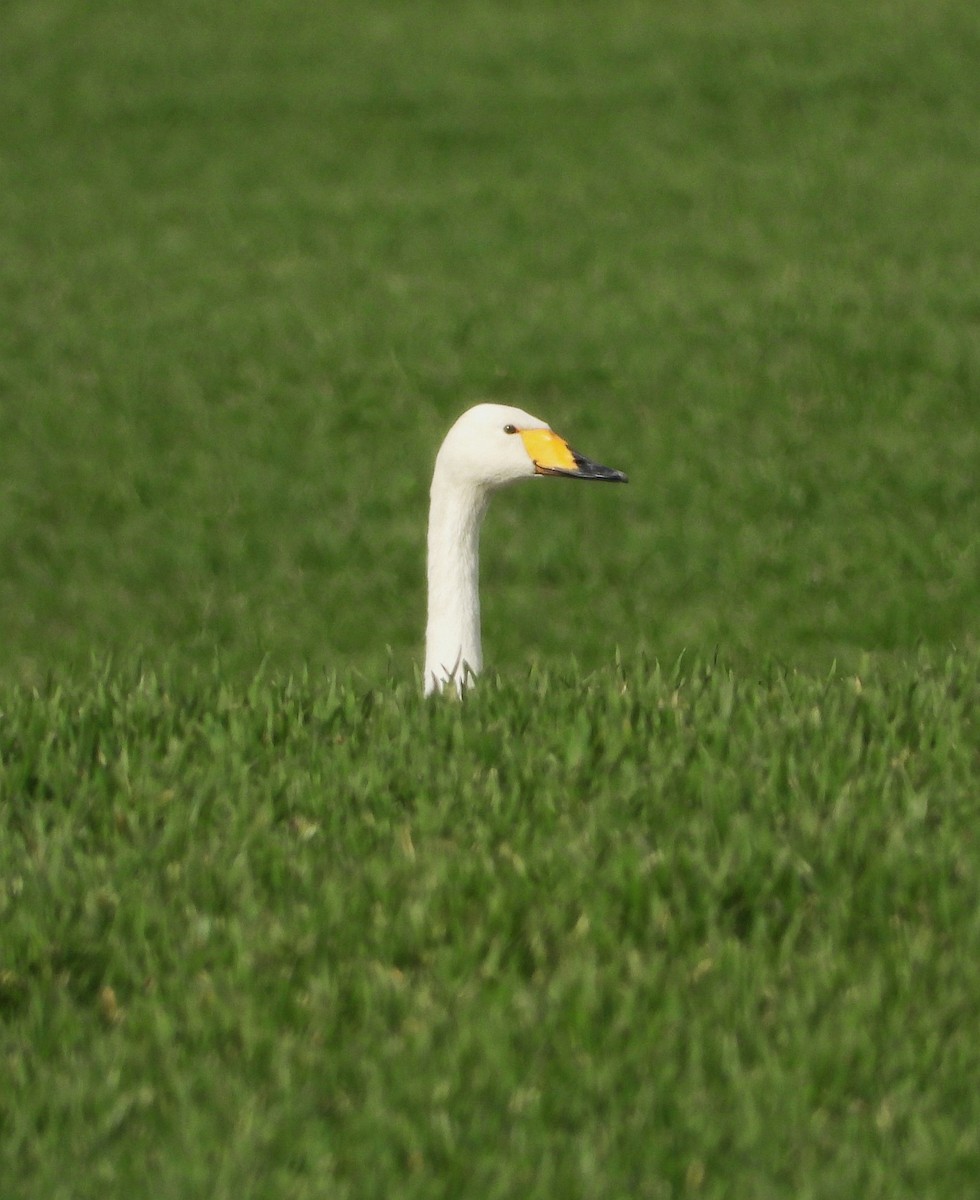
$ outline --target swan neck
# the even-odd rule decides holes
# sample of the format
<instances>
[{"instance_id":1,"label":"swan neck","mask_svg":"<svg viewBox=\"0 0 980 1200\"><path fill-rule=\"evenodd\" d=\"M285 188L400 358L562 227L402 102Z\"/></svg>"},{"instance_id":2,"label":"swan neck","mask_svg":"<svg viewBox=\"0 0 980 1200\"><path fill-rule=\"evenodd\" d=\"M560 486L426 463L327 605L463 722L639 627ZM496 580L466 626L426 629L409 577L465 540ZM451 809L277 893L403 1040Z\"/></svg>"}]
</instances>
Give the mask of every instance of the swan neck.
<instances>
[{"instance_id":1,"label":"swan neck","mask_svg":"<svg viewBox=\"0 0 980 1200\"><path fill-rule=\"evenodd\" d=\"M482 670L479 588L479 543L480 531L488 500L487 490L442 470L438 461L430 493L427 570L428 598L425 668L425 693L436 691L451 683L461 692L468 680Z\"/></svg>"}]
</instances>

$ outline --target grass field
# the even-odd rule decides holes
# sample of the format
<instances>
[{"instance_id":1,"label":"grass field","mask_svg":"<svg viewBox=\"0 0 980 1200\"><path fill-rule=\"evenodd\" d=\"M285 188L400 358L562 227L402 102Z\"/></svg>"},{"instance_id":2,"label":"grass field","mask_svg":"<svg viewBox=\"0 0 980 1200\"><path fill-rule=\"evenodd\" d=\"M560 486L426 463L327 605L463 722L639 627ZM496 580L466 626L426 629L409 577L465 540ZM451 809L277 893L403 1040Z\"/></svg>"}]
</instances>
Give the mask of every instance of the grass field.
<instances>
[{"instance_id":1,"label":"grass field","mask_svg":"<svg viewBox=\"0 0 980 1200\"><path fill-rule=\"evenodd\" d=\"M4 1088L0 1094L0 1172L4 1197L237 1196L969 1196L980 1161L976 994L980 981L980 868L975 835L980 662L975 656L938 665L921 658L878 678L793 676L775 669L752 681L716 666L607 672L588 683L553 672L514 686L487 682L466 705L426 703L405 683L366 692L311 678L230 687L211 671L181 685L155 674L117 674L2 696L5 834L2 852Z\"/></svg>"},{"instance_id":2,"label":"grass field","mask_svg":"<svg viewBox=\"0 0 980 1200\"><path fill-rule=\"evenodd\" d=\"M980 1175L978 1099L980 696L980 22L970 0L779 0L294 3L8 0L0 13L0 1198L633 1197L964 1197ZM497 498L484 533L484 637L489 676L462 707L419 698L427 489L435 447L456 413L481 398L521 404L632 480L623 490L540 483Z\"/></svg>"}]
</instances>

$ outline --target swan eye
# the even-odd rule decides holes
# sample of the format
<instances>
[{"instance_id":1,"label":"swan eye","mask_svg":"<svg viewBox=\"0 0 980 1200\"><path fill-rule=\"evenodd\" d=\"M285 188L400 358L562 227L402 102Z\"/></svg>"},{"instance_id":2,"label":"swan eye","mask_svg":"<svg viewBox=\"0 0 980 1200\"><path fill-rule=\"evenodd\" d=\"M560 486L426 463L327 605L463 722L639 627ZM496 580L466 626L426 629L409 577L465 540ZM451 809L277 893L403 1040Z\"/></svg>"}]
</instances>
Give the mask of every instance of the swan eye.
<instances>
[{"instance_id":1,"label":"swan eye","mask_svg":"<svg viewBox=\"0 0 980 1200\"><path fill-rule=\"evenodd\" d=\"M518 432L516 427L512 424L505 425L503 430L505 434L512 435Z\"/></svg>"}]
</instances>

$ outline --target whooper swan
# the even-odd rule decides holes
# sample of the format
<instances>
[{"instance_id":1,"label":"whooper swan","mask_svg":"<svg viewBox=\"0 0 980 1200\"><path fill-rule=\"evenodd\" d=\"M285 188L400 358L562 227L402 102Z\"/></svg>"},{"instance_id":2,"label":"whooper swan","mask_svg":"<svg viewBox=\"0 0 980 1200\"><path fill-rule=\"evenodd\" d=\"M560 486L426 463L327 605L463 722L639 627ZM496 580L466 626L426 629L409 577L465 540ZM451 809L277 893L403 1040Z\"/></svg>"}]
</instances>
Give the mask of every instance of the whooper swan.
<instances>
[{"instance_id":1,"label":"whooper swan","mask_svg":"<svg viewBox=\"0 0 980 1200\"><path fill-rule=\"evenodd\" d=\"M543 421L517 408L484 402L463 413L449 431L438 452L431 484L427 550L428 607L424 677L425 695L452 684L459 693L482 669L479 586L479 534L491 492L507 484L536 476L557 476L590 481L627 482L623 472L601 466L570 449L566 442Z\"/></svg>"}]
</instances>

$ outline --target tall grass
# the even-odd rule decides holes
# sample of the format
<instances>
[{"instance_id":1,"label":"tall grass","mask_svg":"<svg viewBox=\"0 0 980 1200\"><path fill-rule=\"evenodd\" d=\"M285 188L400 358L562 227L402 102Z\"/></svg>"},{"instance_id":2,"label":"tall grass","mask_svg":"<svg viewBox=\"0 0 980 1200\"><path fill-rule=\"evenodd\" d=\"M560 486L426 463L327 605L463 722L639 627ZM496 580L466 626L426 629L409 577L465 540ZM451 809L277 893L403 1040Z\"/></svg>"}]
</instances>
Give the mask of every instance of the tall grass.
<instances>
[{"instance_id":1,"label":"tall grass","mask_svg":"<svg viewBox=\"0 0 980 1200\"><path fill-rule=\"evenodd\" d=\"M819 678L772 668L750 677L716 666L627 664L586 679L538 672L519 686L488 681L466 702L425 703L404 684L370 690L331 678L259 678L235 688L214 670L182 682L133 668L4 691L0 773L3 1057L6 1085L0 1094L0 1176L4 1196L192 1196L577 1196L762 1195L965 1196L980 1165L977 1016L980 863L975 846L980 665L974 655Z\"/></svg>"}]
</instances>

